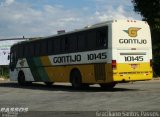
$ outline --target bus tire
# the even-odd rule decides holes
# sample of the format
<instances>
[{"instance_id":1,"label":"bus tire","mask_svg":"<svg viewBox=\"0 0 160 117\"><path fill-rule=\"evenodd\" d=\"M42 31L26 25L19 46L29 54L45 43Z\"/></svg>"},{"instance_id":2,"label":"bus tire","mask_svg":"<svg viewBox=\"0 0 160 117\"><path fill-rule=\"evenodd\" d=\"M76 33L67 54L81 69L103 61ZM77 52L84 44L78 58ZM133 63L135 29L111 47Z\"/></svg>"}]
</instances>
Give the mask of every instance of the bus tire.
<instances>
[{"instance_id":1,"label":"bus tire","mask_svg":"<svg viewBox=\"0 0 160 117\"><path fill-rule=\"evenodd\" d=\"M90 87L89 84L85 83L82 83L82 88L84 89L88 89Z\"/></svg>"},{"instance_id":2,"label":"bus tire","mask_svg":"<svg viewBox=\"0 0 160 117\"><path fill-rule=\"evenodd\" d=\"M18 75L18 83L21 87L22 86L26 85L25 76L23 72L21 70Z\"/></svg>"},{"instance_id":3,"label":"bus tire","mask_svg":"<svg viewBox=\"0 0 160 117\"><path fill-rule=\"evenodd\" d=\"M115 87L116 83L102 83L98 84L100 85L102 89L113 89Z\"/></svg>"},{"instance_id":4,"label":"bus tire","mask_svg":"<svg viewBox=\"0 0 160 117\"><path fill-rule=\"evenodd\" d=\"M25 81L25 84L28 86L32 85L32 81Z\"/></svg>"},{"instance_id":5,"label":"bus tire","mask_svg":"<svg viewBox=\"0 0 160 117\"><path fill-rule=\"evenodd\" d=\"M70 77L70 81L72 85L73 88L76 89L81 89L82 87L82 81L81 72L80 74L79 70L73 70L71 73Z\"/></svg>"}]
</instances>

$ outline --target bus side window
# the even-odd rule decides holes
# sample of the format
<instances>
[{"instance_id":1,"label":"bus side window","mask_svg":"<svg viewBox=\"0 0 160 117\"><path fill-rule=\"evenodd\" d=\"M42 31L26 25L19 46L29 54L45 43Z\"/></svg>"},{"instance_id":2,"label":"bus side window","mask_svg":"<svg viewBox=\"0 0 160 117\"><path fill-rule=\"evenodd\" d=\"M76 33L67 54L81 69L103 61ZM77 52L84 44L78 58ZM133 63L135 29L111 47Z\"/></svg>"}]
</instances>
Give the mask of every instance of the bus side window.
<instances>
[{"instance_id":1,"label":"bus side window","mask_svg":"<svg viewBox=\"0 0 160 117\"><path fill-rule=\"evenodd\" d=\"M26 58L26 45L24 45L24 58Z\"/></svg>"},{"instance_id":2,"label":"bus side window","mask_svg":"<svg viewBox=\"0 0 160 117\"><path fill-rule=\"evenodd\" d=\"M24 51L23 46L24 45L20 45L18 46L19 50L18 48L19 54L18 58L23 58L23 53L24 55L23 49Z\"/></svg>"},{"instance_id":3,"label":"bus side window","mask_svg":"<svg viewBox=\"0 0 160 117\"><path fill-rule=\"evenodd\" d=\"M87 31L87 47L89 50L93 50L97 49L96 44L96 34L95 30L90 30L92 31Z\"/></svg>"},{"instance_id":4,"label":"bus side window","mask_svg":"<svg viewBox=\"0 0 160 117\"><path fill-rule=\"evenodd\" d=\"M81 32L77 34L77 38L78 48L77 47L78 51L84 51L86 48L86 38L84 34L84 32Z\"/></svg>"},{"instance_id":5,"label":"bus side window","mask_svg":"<svg viewBox=\"0 0 160 117\"><path fill-rule=\"evenodd\" d=\"M77 50L77 36L75 34L71 34L70 36L69 34L68 42L69 40L68 51L69 52L76 52Z\"/></svg>"},{"instance_id":6,"label":"bus side window","mask_svg":"<svg viewBox=\"0 0 160 117\"><path fill-rule=\"evenodd\" d=\"M68 37L65 37L64 39L65 43L64 41L65 44L64 46L65 48L65 52L68 52L69 44L69 42Z\"/></svg>"},{"instance_id":7,"label":"bus side window","mask_svg":"<svg viewBox=\"0 0 160 117\"><path fill-rule=\"evenodd\" d=\"M47 39L47 44L48 42L47 46L48 50L47 48L48 54L49 55L50 55L54 53L54 40L50 39L48 41Z\"/></svg>"},{"instance_id":8,"label":"bus side window","mask_svg":"<svg viewBox=\"0 0 160 117\"><path fill-rule=\"evenodd\" d=\"M104 27L97 30L97 35L96 38L97 36L98 47L99 49L108 48L108 31L106 27Z\"/></svg>"},{"instance_id":9,"label":"bus side window","mask_svg":"<svg viewBox=\"0 0 160 117\"><path fill-rule=\"evenodd\" d=\"M43 40L40 42L41 46L40 51L41 52L41 56L47 55L47 41Z\"/></svg>"},{"instance_id":10,"label":"bus side window","mask_svg":"<svg viewBox=\"0 0 160 117\"><path fill-rule=\"evenodd\" d=\"M41 47L39 41L35 43L35 56L40 56L40 49Z\"/></svg>"},{"instance_id":11,"label":"bus side window","mask_svg":"<svg viewBox=\"0 0 160 117\"><path fill-rule=\"evenodd\" d=\"M35 56L34 45L35 44L31 43L29 45L29 49L28 53L31 53L28 55L32 57Z\"/></svg>"},{"instance_id":12,"label":"bus side window","mask_svg":"<svg viewBox=\"0 0 160 117\"><path fill-rule=\"evenodd\" d=\"M64 36L62 36L60 40L61 40L61 52L64 53L66 52L66 47L65 42L66 44L65 40L66 41Z\"/></svg>"},{"instance_id":13,"label":"bus side window","mask_svg":"<svg viewBox=\"0 0 160 117\"><path fill-rule=\"evenodd\" d=\"M15 47L14 53L13 56L13 62L15 63L17 61L17 57L18 47Z\"/></svg>"},{"instance_id":14,"label":"bus side window","mask_svg":"<svg viewBox=\"0 0 160 117\"><path fill-rule=\"evenodd\" d=\"M25 44L24 51L25 49L24 53L25 57L30 57L31 56L30 49L30 44Z\"/></svg>"},{"instance_id":15,"label":"bus side window","mask_svg":"<svg viewBox=\"0 0 160 117\"><path fill-rule=\"evenodd\" d=\"M60 38L55 38L54 41L54 48L55 54L59 54L61 47L60 48L61 43L59 42L61 42Z\"/></svg>"}]
</instances>

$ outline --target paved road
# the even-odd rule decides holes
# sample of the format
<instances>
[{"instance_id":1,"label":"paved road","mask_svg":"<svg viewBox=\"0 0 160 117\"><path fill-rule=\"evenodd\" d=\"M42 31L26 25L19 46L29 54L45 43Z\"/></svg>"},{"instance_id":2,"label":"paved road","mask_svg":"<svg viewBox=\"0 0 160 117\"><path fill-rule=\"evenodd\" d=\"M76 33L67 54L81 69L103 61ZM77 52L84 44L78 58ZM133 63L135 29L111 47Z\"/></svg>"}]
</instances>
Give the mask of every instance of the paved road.
<instances>
[{"instance_id":1,"label":"paved road","mask_svg":"<svg viewBox=\"0 0 160 117\"><path fill-rule=\"evenodd\" d=\"M45 85L41 83L35 83L29 86L21 87L16 84L18 83L7 81L0 81L0 108L17 108L15 107L22 108L28 108L30 112L31 111L87 111L96 111L100 110L105 111L160 111L160 80L153 80L155 81L136 82L132 84L133 83L121 84L117 84L115 88L114 89L110 91L102 90L98 85L94 85L89 88L90 89L75 91L77 90L73 90L70 84L56 84L50 87L48 87Z\"/></svg>"}]
</instances>

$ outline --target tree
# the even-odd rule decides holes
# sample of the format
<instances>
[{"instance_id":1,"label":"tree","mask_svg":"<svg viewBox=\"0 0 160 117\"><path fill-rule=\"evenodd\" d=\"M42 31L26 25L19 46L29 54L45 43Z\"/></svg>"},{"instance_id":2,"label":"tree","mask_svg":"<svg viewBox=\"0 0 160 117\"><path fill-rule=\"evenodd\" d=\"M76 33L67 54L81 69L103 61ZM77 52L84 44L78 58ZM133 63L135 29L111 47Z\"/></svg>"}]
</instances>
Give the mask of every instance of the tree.
<instances>
[{"instance_id":1,"label":"tree","mask_svg":"<svg viewBox=\"0 0 160 117\"><path fill-rule=\"evenodd\" d=\"M133 2L135 12L138 12L143 18L143 20L146 20L150 25L152 30L156 30L156 31L160 32L160 0L132 0L132 4Z\"/></svg>"},{"instance_id":2,"label":"tree","mask_svg":"<svg viewBox=\"0 0 160 117\"><path fill-rule=\"evenodd\" d=\"M154 61L153 66L154 72L160 76L160 0L132 0L132 2L134 6L134 11L140 14L143 18L143 20L147 21L149 23L151 30L152 39L153 49L153 53Z\"/></svg>"}]
</instances>

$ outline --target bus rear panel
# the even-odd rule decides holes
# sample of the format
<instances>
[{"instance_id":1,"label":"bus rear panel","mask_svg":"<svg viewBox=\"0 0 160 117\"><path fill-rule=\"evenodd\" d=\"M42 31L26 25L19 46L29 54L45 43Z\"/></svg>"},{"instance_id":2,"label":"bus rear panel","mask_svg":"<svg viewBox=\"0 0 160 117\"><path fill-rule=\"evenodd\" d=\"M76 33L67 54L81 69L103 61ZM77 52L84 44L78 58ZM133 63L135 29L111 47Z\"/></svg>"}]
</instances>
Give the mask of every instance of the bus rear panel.
<instances>
[{"instance_id":1,"label":"bus rear panel","mask_svg":"<svg viewBox=\"0 0 160 117\"><path fill-rule=\"evenodd\" d=\"M118 21L113 23L112 26L112 54L113 74L113 81L118 82L136 81L143 80L151 80L153 75L152 70L152 57L151 38L149 26L146 22L142 21L135 21L129 20L127 21Z\"/></svg>"}]
</instances>

